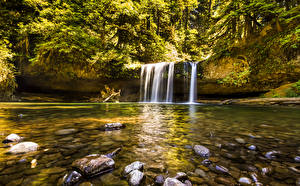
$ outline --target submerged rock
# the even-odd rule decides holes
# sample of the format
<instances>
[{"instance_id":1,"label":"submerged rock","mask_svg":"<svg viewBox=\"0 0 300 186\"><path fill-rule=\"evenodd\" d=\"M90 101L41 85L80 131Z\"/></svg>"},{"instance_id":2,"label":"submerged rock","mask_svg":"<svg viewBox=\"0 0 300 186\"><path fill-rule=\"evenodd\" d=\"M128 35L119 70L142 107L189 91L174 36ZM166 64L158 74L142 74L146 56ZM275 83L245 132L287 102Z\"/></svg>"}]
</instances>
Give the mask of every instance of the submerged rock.
<instances>
[{"instance_id":1,"label":"submerged rock","mask_svg":"<svg viewBox=\"0 0 300 186\"><path fill-rule=\"evenodd\" d=\"M294 158L295 162L300 163L300 156L297 156Z\"/></svg>"},{"instance_id":2,"label":"submerged rock","mask_svg":"<svg viewBox=\"0 0 300 186\"><path fill-rule=\"evenodd\" d=\"M39 147L37 143L31 142L23 142L19 143L15 145L10 148L9 153L16 154L26 153L29 152L33 151L37 151L38 147Z\"/></svg>"},{"instance_id":3,"label":"submerged rock","mask_svg":"<svg viewBox=\"0 0 300 186\"><path fill-rule=\"evenodd\" d=\"M212 161L208 159L206 159L202 161L201 164L203 164L203 165L208 167L208 166L212 164Z\"/></svg>"},{"instance_id":4,"label":"submerged rock","mask_svg":"<svg viewBox=\"0 0 300 186\"><path fill-rule=\"evenodd\" d=\"M210 152L209 149L201 145L195 145L194 148L194 152L195 150L196 154L200 155L202 157L209 157L210 156Z\"/></svg>"},{"instance_id":5,"label":"submerged rock","mask_svg":"<svg viewBox=\"0 0 300 186\"><path fill-rule=\"evenodd\" d=\"M66 135L73 134L79 131L76 129L70 128L72 129L65 129L59 130L54 133L57 135Z\"/></svg>"},{"instance_id":6,"label":"submerged rock","mask_svg":"<svg viewBox=\"0 0 300 186\"><path fill-rule=\"evenodd\" d=\"M71 186L75 184L81 180L82 176L79 172L75 171L71 171L71 172L65 175L63 179L63 186Z\"/></svg>"},{"instance_id":7,"label":"submerged rock","mask_svg":"<svg viewBox=\"0 0 300 186\"><path fill-rule=\"evenodd\" d=\"M241 144L242 144L246 143L244 139L240 138L235 138L235 141Z\"/></svg>"},{"instance_id":8,"label":"submerged rock","mask_svg":"<svg viewBox=\"0 0 300 186\"><path fill-rule=\"evenodd\" d=\"M9 135L5 138L6 139L1 142L4 143L18 142L22 141L23 138L16 134L11 134Z\"/></svg>"},{"instance_id":9,"label":"submerged rock","mask_svg":"<svg viewBox=\"0 0 300 186\"><path fill-rule=\"evenodd\" d=\"M225 174L229 174L229 170L226 168L222 166L218 165L212 166L214 165L211 165L209 166L210 170L214 171L213 172Z\"/></svg>"},{"instance_id":10,"label":"submerged rock","mask_svg":"<svg viewBox=\"0 0 300 186\"><path fill-rule=\"evenodd\" d=\"M207 176L205 172L201 169L196 169L195 172L196 175L202 177L202 178L206 178Z\"/></svg>"},{"instance_id":11,"label":"submerged rock","mask_svg":"<svg viewBox=\"0 0 300 186\"><path fill-rule=\"evenodd\" d=\"M251 185L252 183L251 179L250 179L246 177L242 177L240 178L239 179L239 183L243 185Z\"/></svg>"},{"instance_id":12,"label":"submerged rock","mask_svg":"<svg viewBox=\"0 0 300 186\"><path fill-rule=\"evenodd\" d=\"M141 171L137 170L134 170L130 172L129 175L129 184L133 186L137 186L140 185L144 177L144 175Z\"/></svg>"},{"instance_id":13,"label":"submerged rock","mask_svg":"<svg viewBox=\"0 0 300 186\"><path fill-rule=\"evenodd\" d=\"M86 177L87 178L103 174L111 171L114 167L115 163L112 157L121 150L119 148L110 153L107 155L94 154L86 156L83 158L76 160L72 163L72 167L74 168L74 171L72 171L68 174L64 176L63 186L64 185L73 185L80 181L82 177Z\"/></svg>"},{"instance_id":14,"label":"submerged rock","mask_svg":"<svg viewBox=\"0 0 300 186\"><path fill-rule=\"evenodd\" d=\"M136 161L132 163L131 164L126 166L124 170L124 174L126 175L128 174L134 170L142 170L144 165L145 164L139 161Z\"/></svg>"},{"instance_id":15,"label":"submerged rock","mask_svg":"<svg viewBox=\"0 0 300 186\"><path fill-rule=\"evenodd\" d=\"M266 153L265 152L265 157L269 159L276 159L279 154L280 156L281 152L279 151L271 150L273 151L270 151Z\"/></svg>"},{"instance_id":16,"label":"submerged rock","mask_svg":"<svg viewBox=\"0 0 300 186\"><path fill-rule=\"evenodd\" d=\"M255 145L247 144L246 147L250 150L251 150L255 151L257 148Z\"/></svg>"},{"instance_id":17,"label":"submerged rock","mask_svg":"<svg viewBox=\"0 0 300 186\"><path fill-rule=\"evenodd\" d=\"M155 177L155 183L159 185L163 185L165 180L163 175L159 175Z\"/></svg>"},{"instance_id":18,"label":"submerged rock","mask_svg":"<svg viewBox=\"0 0 300 186\"><path fill-rule=\"evenodd\" d=\"M77 160L72 163L72 167L73 167L81 171L81 173L85 176L90 177L94 175L102 174L111 171L114 167L115 163L113 159L108 157L104 155L94 154L93 154Z\"/></svg>"},{"instance_id":19,"label":"submerged rock","mask_svg":"<svg viewBox=\"0 0 300 186\"><path fill-rule=\"evenodd\" d=\"M108 123L106 124L105 124L103 128L100 129L108 131L113 130L119 130L126 127L124 124L118 123Z\"/></svg>"}]
</instances>

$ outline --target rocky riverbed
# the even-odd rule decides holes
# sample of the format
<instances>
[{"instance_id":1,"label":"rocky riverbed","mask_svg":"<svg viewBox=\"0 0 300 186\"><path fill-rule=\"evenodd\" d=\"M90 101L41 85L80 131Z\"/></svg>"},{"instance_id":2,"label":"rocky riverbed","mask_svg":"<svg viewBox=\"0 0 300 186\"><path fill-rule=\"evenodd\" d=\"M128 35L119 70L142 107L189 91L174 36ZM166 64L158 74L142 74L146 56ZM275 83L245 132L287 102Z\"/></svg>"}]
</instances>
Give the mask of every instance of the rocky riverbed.
<instances>
[{"instance_id":1,"label":"rocky riverbed","mask_svg":"<svg viewBox=\"0 0 300 186\"><path fill-rule=\"evenodd\" d=\"M82 179L76 172L72 178L79 178L77 185L170 185L254 185L299 185L300 165L300 110L296 108L217 106L189 105L130 104L129 104L0 104L0 133L1 141L11 140L0 147L0 183L12 185L63 185L67 174L75 170L82 175ZM7 153L15 146L30 142L30 150L16 153ZM104 169L100 168L104 163L112 161ZM119 147L123 148L117 153L110 153Z\"/></svg>"}]
</instances>

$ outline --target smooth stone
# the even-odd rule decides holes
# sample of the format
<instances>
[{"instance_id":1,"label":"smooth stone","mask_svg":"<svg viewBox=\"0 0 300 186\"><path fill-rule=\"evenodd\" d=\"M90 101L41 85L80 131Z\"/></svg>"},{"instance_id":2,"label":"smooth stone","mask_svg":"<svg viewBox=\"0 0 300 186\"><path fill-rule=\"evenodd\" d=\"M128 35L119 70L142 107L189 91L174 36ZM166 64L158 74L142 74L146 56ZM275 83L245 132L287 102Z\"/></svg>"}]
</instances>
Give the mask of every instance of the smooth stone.
<instances>
[{"instance_id":1,"label":"smooth stone","mask_svg":"<svg viewBox=\"0 0 300 186\"><path fill-rule=\"evenodd\" d=\"M195 153L201 156L202 157L207 157L207 159L210 155L210 153L209 149L201 145L195 145L194 148Z\"/></svg>"},{"instance_id":2,"label":"smooth stone","mask_svg":"<svg viewBox=\"0 0 300 186\"><path fill-rule=\"evenodd\" d=\"M113 169L115 164L114 160L104 155L94 154L92 154L80 159L76 160L72 163L72 167L76 168L81 171L81 173L85 176L89 177L95 175L95 174L99 174L99 175L107 172Z\"/></svg>"},{"instance_id":3,"label":"smooth stone","mask_svg":"<svg viewBox=\"0 0 300 186\"><path fill-rule=\"evenodd\" d=\"M174 178L167 178L164 183L163 186L187 186L185 184Z\"/></svg>"},{"instance_id":4,"label":"smooth stone","mask_svg":"<svg viewBox=\"0 0 300 186\"><path fill-rule=\"evenodd\" d=\"M207 177L206 173L202 170L200 169L196 169L195 172L196 175L202 177L202 178L206 178Z\"/></svg>"},{"instance_id":5,"label":"smooth stone","mask_svg":"<svg viewBox=\"0 0 300 186\"><path fill-rule=\"evenodd\" d=\"M264 167L261 169L262 175L267 175L271 173L272 172L272 168L270 167Z\"/></svg>"},{"instance_id":6,"label":"smooth stone","mask_svg":"<svg viewBox=\"0 0 300 186\"><path fill-rule=\"evenodd\" d=\"M63 177L63 186L72 186L77 183L81 180L82 176L79 172L75 171L73 171L67 174Z\"/></svg>"},{"instance_id":7,"label":"smooth stone","mask_svg":"<svg viewBox=\"0 0 300 186\"><path fill-rule=\"evenodd\" d=\"M183 172L178 172L174 178L181 181L187 180L188 178L187 174Z\"/></svg>"},{"instance_id":8,"label":"smooth stone","mask_svg":"<svg viewBox=\"0 0 300 186\"><path fill-rule=\"evenodd\" d=\"M195 177L191 177L189 178L192 183L195 184L200 184L204 183L205 180L203 178Z\"/></svg>"},{"instance_id":9,"label":"smooth stone","mask_svg":"<svg viewBox=\"0 0 300 186\"><path fill-rule=\"evenodd\" d=\"M212 161L208 159L206 159L202 161L201 164L207 167L212 164Z\"/></svg>"},{"instance_id":10,"label":"smooth stone","mask_svg":"<svg viewBox=\"0 0 300 186\"><path fill-rule=\"evenodd\" d=\"M11 147L8 152L14 154L26 153L28 152L37 151L38 147L39 147L37 143L31 142L23 142L19 143Z\"/></svg>"},{"instance_id":11,"label":"smooth stone","mask_svg":"<svg viewBox=\"0 0 300 186\"><path fill-rule=\"evenodd\" d=\"M130 172L129 175L129 184L133 186L137 186L140 185L140 184L142 181L144 177L144 175L141 171L137 170L134 170Z\"/></svg>"},{"instance_id":12,"label":"smooth stone","mask_svg":"<svg viewBox=\"0 0 300 186\"><path fill-rule=\"evenodd\" d=\"M165 180L163 175L159 175L155 177L155 183L159 185L163 185Z\"/></svg>"},{"instance_id":13,"label":"smooth stone","mask_svg":"<svg viewBox=\"0 0 300 186\"><path fill-rule=\"evenodd\" d=\"M300 156L297 156L294 158L295 162L300 163Z\"/></svg>"},{"instance_id":14,"label":"smooth stone","mask_svg":"<svg viewBox=\"0 0 300 186\"><path fill-rule=\"evenodd\" d=\"M271 151L270 151L266 153L265 152L265 157L269 159L276 159L276 156L280 154L280 151L277 151L273 150Z\"/></svg>"},{"instance_id":15,"label":"smooth stone","mask_svg":"<svg viewBox=\"0 0 300 186\"><path fill-rule=\"evenodd\" d=\"M244 139L240 138L235 138L235 141L241 144L242 144L246 143Z\"/></svg>"},{"instance_id":16,"label":"smooth stone","mask_svg":"<svg viewBox=\"0 0 300 186\"><path fill-rule=\"evenodd\" d=\"M1 142L4 143L18 142L22 141L23 138L16 134L11 134L9 135L5 138L6 139Z\"/></svg>"},{"instance_id":17,"label":"smooth stone","mask_svg":"<svg viewBox=\"0 0 300 186\"><path fill-rule=\"evenodd\" d=\"M144 163L143 163L139 161L136 161L132 163L131 164L126 166L124 170L124 174L126 175L128 174L134 170L142 170L144 166Z\"/></svg>"},{"instance_id":18,"label":"smooth stone","mask_svg":"<svg viewBox=\"0 0 300 186\"><path fill-rule=\"evenodd\" d=\"M119 123L108 123L104 125L105 130L119 130L126 127L124 126L126 125Z\"/></svg>"},{"instance_id":19,"label":"smooth stone","mask_svg":"<svg viewBox=\"0 0 300 186\"><path fill-rule=\"evenodd\" d=\"M67 135L76 133L78 130L76 129L61 129L63 130L59 130L54 133L57 135Z\"/></svg>"},{"instance_id":20,"label":"smooth stone","mask_svg":"<svg viewBox=\"0 0 300 186\"><path fill-rule=\"evenodd\" d=\"M230 171L226 168L222 166L218 165L215 166L211 165L209 166L210 170L211 170L217 173L228 174L229 172Z\"/></svg>"},{"instance_id":21,"label":"smooth stone","mask_svg":"<svg viewBox=\"0 0 300 186\"><path fill-rule=\"evenodd\" d=\"M251 145L249 144L245 146L250 150L256 151L255 150L257 149L255 145Z\"/></svg>"},{"instance_id":22,"label":"smooth stone","mask_svg":"<svg viewBox=\"0 0 300 186\"><path fill-rule=\"evenodd\" d=\"M250 175L254 183L258 182L258 178L256 177L258 177L256 173L251 173Z\"/></svg>"},{"instance_id":23,"label":"smooth stone","mask_svg":"<svg viewBox=\"0 0 300 186\"><path fill-rule=\"evenodd\" d=\"M213 180L217 183L227 185L234 185L234 183L229 179L222 177L217 177Z\"/></svg>"},{"instance_id":24,"label":"smooth stone","mask_svg":"<svg viewBox=\"0 0 300 186\"><path fill-rule=\"evenodd\" d=\"M252 183L251 179L250 179L246 177L240 177L242 178L238 178L240 179L238 180L240 184L245 185L251 185Z\"/></svg>"}]
</instances>

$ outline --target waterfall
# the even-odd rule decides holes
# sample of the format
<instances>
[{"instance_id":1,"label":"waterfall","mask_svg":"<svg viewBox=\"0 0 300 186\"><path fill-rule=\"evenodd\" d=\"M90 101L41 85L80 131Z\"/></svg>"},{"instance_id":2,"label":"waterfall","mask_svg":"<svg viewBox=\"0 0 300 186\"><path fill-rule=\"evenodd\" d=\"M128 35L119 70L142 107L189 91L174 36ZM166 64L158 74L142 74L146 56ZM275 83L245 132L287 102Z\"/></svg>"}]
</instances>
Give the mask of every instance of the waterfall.
<instances>
[{"instance_id":1,"label":"waterfall","mask_svg":"<svg viewBox=\"0 0 300 186\"><path fill-rule=\"evenodd\" d=\"M174 63L170 63L169 66L168 77L167 92L166 98L166 102L172 102L173 98L173 87L174 71Z\"/></svg>"},{"instance_id":2,"label":"waterfall","mask_svg":"<svg viewBox=\"0 0 300 186\"><path fill-rule=\"evenodd\" d=\"M194 63L190 62L191 68L192 68L191 71L191 78L190 85L189 100L190 103L194 103L196 101L197 97L197 63Z\"/></svg>"},{"instance_id":3,"label":"waterfall","mask_svg":"<svg viewBox=\"0 0 300 186\"><path fill-rule=\"evenodd\" d=\"M142 65L141 72L141 80L140 89L141 99L139 100L146 102L150 101L151 102L172 102L173 98L173 89L174 67L174 62L170 63L162 62L163 63L150 64ZM165 74L168 68L168 77L166 80L165 75ZM143 94L143 98L142 100L142 96Z\"/></svg>"}]
</instances>

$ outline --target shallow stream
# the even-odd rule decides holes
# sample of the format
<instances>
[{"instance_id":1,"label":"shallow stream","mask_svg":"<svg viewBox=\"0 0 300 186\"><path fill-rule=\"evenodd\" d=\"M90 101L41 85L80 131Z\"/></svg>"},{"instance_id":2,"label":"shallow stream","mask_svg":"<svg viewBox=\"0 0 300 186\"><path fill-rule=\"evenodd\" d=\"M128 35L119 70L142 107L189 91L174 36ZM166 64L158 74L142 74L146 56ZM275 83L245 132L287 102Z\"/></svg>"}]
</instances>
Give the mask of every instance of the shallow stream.
<instances>
[{"instance_id":1,"label":"shallow stream","mask_svg":"<svg viewBox=\"0 0 300 186\"><path fill-rule=\"evenodd\" d=\"M264 185L295 185L300 182L300 163L294 159L300 155L300 108L265 107L225 106L173 104L153 104L131 103L109 104L69 103L0 103L0 138L1 142L8 134L16 133L25 138L25 141L30 141L38 143L40 147L37 152L18 155L7 154L7 145L2 144L0 151L0 185L61 185L63 178L73 161L89 154L99 153L106 154L118 147L122 147L120 154L115 158L116 166L115 170L107 174L83 181L82 185L129 185L122 175L125 166L137 160L145 163L144 172L146 176L143 185L152 185L156 175L173 176L178 172L186 172L194 185L237 184L240 177L247 177L251 179L251 174L256 173L258 181ZM193 151L192 147L198 144L207 147L211 153L210 159L214 165L219 165L228 169L229 173L224 174L212 170L201 163L204 159L199 156ZM105 123L119 122L125 124L127 128L114 131L102 131L98 129ZM63 135L57 135L57 131L62 129L76 129L75 133ZM271 159L264 155L272 149L279 152ZM33 158L37 160L37 166L31 168ZM257 148L251 151L247 148L252 144Z\"/></svg>"}]
</instances>

